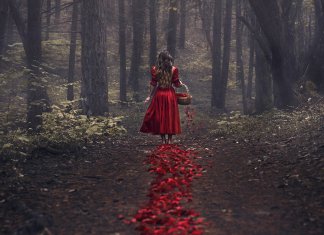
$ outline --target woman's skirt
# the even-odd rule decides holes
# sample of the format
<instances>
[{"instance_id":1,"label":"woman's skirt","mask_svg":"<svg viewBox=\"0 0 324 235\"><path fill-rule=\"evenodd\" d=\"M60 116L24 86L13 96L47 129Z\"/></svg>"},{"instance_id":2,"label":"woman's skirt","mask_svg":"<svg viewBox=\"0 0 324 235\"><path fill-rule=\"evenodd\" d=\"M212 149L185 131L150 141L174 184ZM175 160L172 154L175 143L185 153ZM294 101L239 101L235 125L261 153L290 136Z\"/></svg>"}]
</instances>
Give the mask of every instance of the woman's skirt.
<instances>
[{"instance_id":1,"label":"woman's skirt","mask_svg":"<svg viewBox=\"0 0 324 235\"><path fill-rule=\"evenodd\" d=\"M174 88L158 88L146 112L140 131L145 133L149 133L157 135L158 134L177 134L181 133L180 120L178 105Z\"/></svg>"}]
</instances>

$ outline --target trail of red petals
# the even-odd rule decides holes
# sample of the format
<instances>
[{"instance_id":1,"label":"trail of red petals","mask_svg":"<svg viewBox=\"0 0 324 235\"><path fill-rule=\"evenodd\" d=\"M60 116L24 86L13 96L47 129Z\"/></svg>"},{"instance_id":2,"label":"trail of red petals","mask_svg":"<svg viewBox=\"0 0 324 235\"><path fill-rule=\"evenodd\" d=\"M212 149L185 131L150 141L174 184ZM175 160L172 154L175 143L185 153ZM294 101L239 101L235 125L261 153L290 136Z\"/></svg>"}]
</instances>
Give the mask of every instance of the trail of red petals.
<instances>
[{"instance_id":1,"label":"trail of red petals","mask_svg":"<svg viewBox=\"0 0 324 235\"><path fill-rule=\"evenodd\" d=\"M138 210L135 216L131 219L130 223L135 223L142 235L155 235L190 234L197 235L202 234L205 223L204 219L196 212L186 207L192 199L191 184L194 178L201 176L203 168L195 163L196 155L193 150L182 150L178 145L160 145L149 155L145 163L150 165L149 171L156 174L156 178L152 181L148 196L150 200L144 208Z\"/></svg>"}]
</instances>

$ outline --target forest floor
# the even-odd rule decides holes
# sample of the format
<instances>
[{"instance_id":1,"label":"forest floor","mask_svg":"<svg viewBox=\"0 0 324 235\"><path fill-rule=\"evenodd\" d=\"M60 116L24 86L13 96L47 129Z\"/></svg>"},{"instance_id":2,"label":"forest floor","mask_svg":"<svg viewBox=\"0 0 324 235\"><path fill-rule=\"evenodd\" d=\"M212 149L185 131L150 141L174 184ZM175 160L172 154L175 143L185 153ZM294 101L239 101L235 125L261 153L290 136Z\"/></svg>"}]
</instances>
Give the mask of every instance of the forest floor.
<instances>
[{"instance_id":1,"label":"forest floor","mask_svg":"<svg viewBox=\"0 0 324 235\"><path fill-rule=\"evenodd\" d=\"M212 121L202 128L188 127L183 123L184 133L175 139L176 144L184 148L196 149L201 157L199 162L205 169L202 177L194 181L192 208L201 213L208 223L205 229L205 234L315 234L324 234L324 197L323 180L324 130L322 115L324 108L323 102L316 102L299 110L267 114L271 116L268 122L265 117L251 117L248 121L239 116L226 116L228 120L226 130L231 124L230 120L241 119L242 126L238 134L210 131L216 129ZM0 174L1 185L0 200L1 234L138 234L133 225L125 224L123 220L131 217L148 199L146 194L153 177L148 171L148 167L143 162L150 151L159 145L159 139L137 133L138 122L136 115L129 118L125 124L128 130L128 135L113 139L98 140L87 146L79 153L55 154L44 151L27 159L1 159ZM223 125L224 121L217 120L218 125ZM261 131L262 124L269 126ZM291 122L297 118L296 123Z\"/></svg>"}]
</instances>

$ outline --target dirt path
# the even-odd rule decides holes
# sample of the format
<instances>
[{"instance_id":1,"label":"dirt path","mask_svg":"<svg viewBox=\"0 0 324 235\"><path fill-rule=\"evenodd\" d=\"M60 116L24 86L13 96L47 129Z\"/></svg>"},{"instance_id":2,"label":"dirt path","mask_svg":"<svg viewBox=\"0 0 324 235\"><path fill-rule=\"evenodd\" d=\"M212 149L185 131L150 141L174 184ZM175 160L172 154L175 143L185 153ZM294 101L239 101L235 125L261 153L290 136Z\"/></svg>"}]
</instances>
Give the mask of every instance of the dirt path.
<instances>
[{"instance_id":1,"label":"dirt path","mask_svg":"<svg viewBox=\"0 0 324 235\"><path fill-rule=\"evenodd\" d=\"M38 157L22 161L2 161L0 169L1 190L0 195L0 234L9 234L138 234L132 226L124 223L123 219L131 217L147 200L146 194L152 178L143 162L148 152L156 146L158 139L141 135L132 137L129 136L112 142L98 143L85 150L83 154L76 154L69 156L55 156L45 153ZM203 176L193 184L193 208L211 223L206 229L206 234L263 234L324 234L322 204L314 204L307 198L296 198L280 183L285 165L280 165L274 160L260 159L265 150L261 147L257 148L251 144L236 142L229 139L215 139L210 136L198 135L191 137L184 135L179 137L178 142L185 148L189 147L197 149L201 154L201 163L205 169ZM314 203L320 201L322 191L314 192Z\"/></svg>"}]
</instances>

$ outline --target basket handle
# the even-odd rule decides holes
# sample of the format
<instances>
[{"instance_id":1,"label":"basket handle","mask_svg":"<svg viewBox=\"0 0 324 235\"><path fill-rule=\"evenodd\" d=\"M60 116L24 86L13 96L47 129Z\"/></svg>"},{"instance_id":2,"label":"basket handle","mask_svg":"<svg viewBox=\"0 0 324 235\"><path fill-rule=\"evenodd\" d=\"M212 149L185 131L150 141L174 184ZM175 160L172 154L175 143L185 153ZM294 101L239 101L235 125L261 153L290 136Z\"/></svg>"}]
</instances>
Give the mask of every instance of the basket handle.
<instances>
[{"instance_id":1,"label":"basket handle","mask_svg":"<svg viewBox=\"0 0 324 235\"><path fill-rule=\"evenodd\" d=\"M189 89L187 85L181 82L182 86L185 87L187 94L189 94Z\"/></svg>"}]
</instances>

